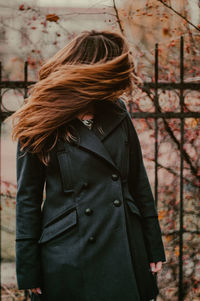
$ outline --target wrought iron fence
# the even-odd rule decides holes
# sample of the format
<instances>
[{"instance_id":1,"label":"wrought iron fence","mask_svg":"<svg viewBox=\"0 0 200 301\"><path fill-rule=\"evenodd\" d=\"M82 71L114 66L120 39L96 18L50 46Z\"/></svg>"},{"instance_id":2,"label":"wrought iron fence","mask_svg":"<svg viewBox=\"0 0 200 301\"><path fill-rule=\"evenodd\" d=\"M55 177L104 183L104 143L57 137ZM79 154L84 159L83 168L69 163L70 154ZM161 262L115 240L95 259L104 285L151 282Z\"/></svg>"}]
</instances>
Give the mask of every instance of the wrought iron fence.
<instances>
[{"instance_id":1,"label":"wrought iron fence","mask_svg":"<svg viewBox=\"0 0 200 301\"><path fill-rule=\"evenodd\" d=\"M200 118L200 112L193 112L185 110L184 101L184 90L200 90L200 84L198 83L184 82L184 40L181 35L180 44L180 82L177 83L173 82L167 83L163 82L159 82L159 75L158 71L159 67L158 54L158 42L155 46L155 63L154 68L155 76L155 82L144 83L143 90L146 91L150 91L152 88L155 92L154 96L154 100L155 112L133 112L132 108L132 104L130 104L129 110L133 118L153 118L155 125L155 156L154 154L155 162L155 181L154 192L156 205L158 201L158 119L162 118L164 122L169 118L175 118L180 120L180 144L177 140L177 145L180 152L180 196L179 219L179 285L178 300L182 301L184 297L183 289L183 235L184 231L183 216L183 207L184 203L183 194L183 164L184 160L190 164L191 170L193 174L197 176L200 181L200 177L195 167L191 163L183 147L184 143L184 118ZM180 91L180 95L179 99L180 103L180 112L162 112L159 104L158 89L167 90L174 90L176 89ZM168 128L169 132L171 130ZM167 128L167 122L166 125Z\"/></svg>"},{"instance_id":2,"label":"wrought iron fence","mask_svg":"<svg viewBox=\"0 0 200 301\"><path fill-rule=\"evenodd\" d=\"M138 111L134 112L133 103L129 102L129 111L132 117L133 118L146 119L150 118L154 120L155 132L155 147L154 145L155 152L154 156L155 164L155 178L154 193L156 204L158 203L158 180L159 182L158 173L158 129L159 131L158 119L161 118L165 124L165 128L167 129L169 134L172 134L170 129L167 124L166 119L174 118L180 120L180 142L176 141L180 156L180 195L179 218L179 229L178 233L179 237L179 278L178 301L184 301L183 274L183 233L185 233L183 219L184 215L183 182L183 165L185 160L190 165L192 173L200 179L197 170L193 164L192 166L190 159L184 149L184 120L187 118L200 118L200 111L191 112L191 111L185 109L184 100L184 91L187 90L195 91L200 90L200 84L197 82L184 82L184 40L181 36L180 43L180 82L163 82L159 81L158 42L155 46L155 62L154 66L155 80L154 82L145 82L141 88L144 91L148 94L152 89L154 92L154 112L140 112ZM2 103L2 89L24 89L24 98L26 98L29 86L36 82L28 81L28 63L25 61L24 70L24 81L2 81L2 67L0 63L0 99L1 103L0 112L0 122L2 123L8 115L12 114ZM163 112L159 104L159 95L158 93L159 89L164 91L169 90L179 90L180 92L179 96L180 112ZM25 290L25 300L27 300L28 296L27 290Z\"/></svg>"}]
</instances>

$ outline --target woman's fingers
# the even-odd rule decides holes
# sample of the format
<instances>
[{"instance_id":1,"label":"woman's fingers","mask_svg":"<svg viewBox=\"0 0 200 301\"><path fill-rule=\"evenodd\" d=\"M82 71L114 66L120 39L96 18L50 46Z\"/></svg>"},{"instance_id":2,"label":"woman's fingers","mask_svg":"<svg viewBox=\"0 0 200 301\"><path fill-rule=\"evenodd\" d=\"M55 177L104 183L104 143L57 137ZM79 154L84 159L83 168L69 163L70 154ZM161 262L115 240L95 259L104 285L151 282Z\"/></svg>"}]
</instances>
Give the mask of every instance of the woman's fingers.
<instances>
[{"instance_id":1,"label":"woman's fingers","mask_svg":"<svg viewBox=\"0 0 200 301\"><path fill-rule=\"evenodd\" d=\"M32 288L31 291L36 294L42 294L41 289L39 288Z\"/></svg>"},{"instance_id":2,"label":"woman's fingers","mask_svg":"<svg viewBox=\"0 0 200 301\"><path fill-rule=\"evenodd\" d=\"M150 266L152 273L155 273L160 271L162 267L162 261L158 261L160 262L156 262L150 263Z\"/></svg>"},{"instance_id":3,"label":"woman's fingers","mask_svg":"<svg viewBox=\"0 0 200 301\"><path fill-rule=\"evenodd\" d=\"M156 262L155 268L155 272L159 272L161 270L162 266L162 262L160 261L158 262Z\"/></svg>"},{"instance_id":4,"label":"woman's fingers","mask_svg":"<svg viewBox=\"0 0 200 301\"><path fill-rule=\"evenodd\" d=\"M156 271L155 270L155 263L153 262L154 263L150 263L150 267L152 272Z\"/></svg>"}]
</instances>

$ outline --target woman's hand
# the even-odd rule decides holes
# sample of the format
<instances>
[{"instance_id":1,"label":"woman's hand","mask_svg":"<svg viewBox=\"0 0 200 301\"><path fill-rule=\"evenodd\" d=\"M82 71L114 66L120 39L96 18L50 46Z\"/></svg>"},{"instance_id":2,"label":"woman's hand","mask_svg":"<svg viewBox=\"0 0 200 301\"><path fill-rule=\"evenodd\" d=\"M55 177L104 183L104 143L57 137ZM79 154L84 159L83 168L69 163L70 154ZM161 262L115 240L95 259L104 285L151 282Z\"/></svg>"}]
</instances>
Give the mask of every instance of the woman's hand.
<instances>
[{"instance_id":1,"label":"woman's hand","mask_svg":"<svg viewBox=\"0 0 200 301\"><path fill-rule=\"evenodd\" d=\"M42 294L41 289L39 288L32 288L30 289L33 293L38 294Z\"/></svg>"},{"instance_id":2,"label":"woman's hand","mask_svg":"<svg viewBox=\"0 0 200 301\"><path fill-rule=\"evenodd\" d=\"M160 262L154 262L150 263L150 267L153 274L160 271L162 267L162 261L158 261Z\"/></svg>"}]
</instances>

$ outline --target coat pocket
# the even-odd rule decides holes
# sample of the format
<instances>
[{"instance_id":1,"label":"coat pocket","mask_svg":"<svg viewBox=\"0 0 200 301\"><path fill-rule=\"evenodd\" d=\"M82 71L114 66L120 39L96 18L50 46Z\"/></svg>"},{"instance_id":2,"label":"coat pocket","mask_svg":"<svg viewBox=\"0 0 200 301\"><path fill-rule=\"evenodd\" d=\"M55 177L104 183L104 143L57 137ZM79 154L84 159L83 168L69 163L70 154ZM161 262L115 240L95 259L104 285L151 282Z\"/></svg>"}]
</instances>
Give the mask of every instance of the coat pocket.
<instances>
[{"instance_id":1,"label":"coat pocket","mask_svg":"<svg viewBox=\"0 0 200 301\"><path fill-rule=\"evenodd\" d=\"M76 208L71 209L73 210L67 211L63 216L63 212L59 217L57 216L55 220L52 220L50 224L44 228L40 237L38 241L39 244L44 243L60 235L60 234L70 230L71 228L77 224L77 213Z\"/></svg>"}]
</instances>

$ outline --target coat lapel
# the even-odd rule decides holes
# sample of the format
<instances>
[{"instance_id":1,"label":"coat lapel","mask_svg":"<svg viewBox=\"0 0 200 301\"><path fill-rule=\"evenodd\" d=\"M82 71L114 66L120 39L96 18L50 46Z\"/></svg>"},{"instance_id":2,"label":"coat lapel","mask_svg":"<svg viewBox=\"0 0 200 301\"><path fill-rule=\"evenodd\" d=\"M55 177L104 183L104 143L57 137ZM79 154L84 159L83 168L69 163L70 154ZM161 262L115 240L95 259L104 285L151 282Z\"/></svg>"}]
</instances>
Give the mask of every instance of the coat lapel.
<instances>
[{"instance_id":1,"label":"coat lapel","mask_svg":"<svg viewBox=\"0 0 200 301\"><path fill-rule=\"evenodd\" d=\"M126 117L127 113L122 107L119 107L115 105L112 103L108 103L108 104L105 109L105 107L97 109L97 113L95 118L97 124L101 125L102 129L103 129L103 133L100 133L96 128L95 126L94 130L95 134L98 136L101 141L102 141L107 138L107 137L122 121L125 117Z\"/></svg>"},{"instance_id":2,"label":"coat lapel","mask_svg":"<svg viewBox=\"0 0 200 301\"><path fill-rule=\"evenodd\" d=\"M107 138L112 131L120 124L127 114L125 110L111 103L106 107L106 110L101 109L97 110L97 113L95 117L95 123L98 123L103 128L103 133L99 132L95 126L93 130L89 130L79 119L73 119L73 125L77 128L80 138L79 142L75 143L77 147L93 153L104 160L113 167L119 172L117 165L113 161L108 151L103 144L103 140ZM67 151L67 142L65 142L65 148Z\"/></svg>"},{"instance_id":3,"label":"coat lapel","mask_svg":"<svg viewBox=\"0 0 200 301\"><path fill-rule=\"evenodd\" d=\"M78 148L80 148L93 153L99 157L107 161L107 163L111 164L112 166L113 167L118 170L117 166L116 166L111 157L109 153L99 138L94 132L90 130L79 120L77 120L77 123L79 123L79 134L80 139L78 143L76 144Z\"/></svg>"},{"instance_id":4,"label":"coat lapel","mask_svg":"<svg viewBox=\"0 0 200 301\"><path fill-rule=\"evenodd\" d=\"M118 168L112 159L108 151L105 147L103 142L116 128L122 121L126 115L126 111L120 107L117 106L110 102L108 102L106 107L97 107L97 113L95 116L95 125L93 130L89 130L78 118L76 121L79 125L80 141L79 146L85 149L94 153L105 160L115 168L119 172ZM103 134L96 128L96 124L100 124L103 130Z\"/></svg>"}]
</instances>

